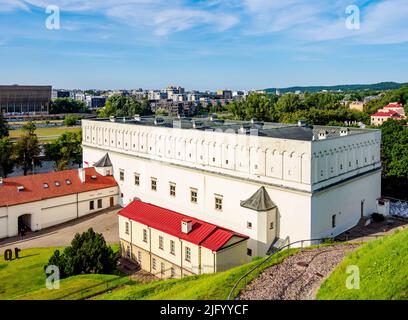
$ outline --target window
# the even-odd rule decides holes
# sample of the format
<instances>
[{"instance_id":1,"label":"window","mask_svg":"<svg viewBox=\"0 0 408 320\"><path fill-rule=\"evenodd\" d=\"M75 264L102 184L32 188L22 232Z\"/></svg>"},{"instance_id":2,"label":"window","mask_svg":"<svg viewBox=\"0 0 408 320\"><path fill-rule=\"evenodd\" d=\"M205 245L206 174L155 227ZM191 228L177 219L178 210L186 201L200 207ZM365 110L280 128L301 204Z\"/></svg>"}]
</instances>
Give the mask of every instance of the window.
<instances>
[{"instance_id":1,"label":"window","mask_svg":"<svg viewBox=\"0 0 408 320\"><path fill-rule=\"evenodd\" d=\"M59 187L60 186L60 182L59 181L55 181L54 183L56 187Z\"/></svg>"},{"instance_id":2,"label":"window","mask_svg":"<svg viewBox=\"0 0 408 320\"><path fill-rule=\"evenodd\" d=\"M335 228L336 226L336 214L332 215L332 228Z\"/></svg>"},{"instance_id":3,"label":"window","mask_svg":"<svg viewBox=\"0 0 408 320\"><path fill-rule=\"evenodd\" d=\"M225 160L226 165L228 165L228 160Z\"/></svg>"},{"instance_id":4,"label":"window","mask_svg":"<svg viewBox=\"0 0 408 320\"><path fill-rule=\"evenodd\" d=\"M344 165L340 164L340 170L343 170L343 166Z\"/></svg>"},{"instance_id":5,"label":"window","mask_svg":"<svg viewBox=\"0 0 408 320\"><path fill-rule=\"evenodd\" d=\"M140 175L136 173L134 175L134 184L137 186L141 185L140 184Z\"/></svg>"},{"instance_id":6,"label":"window","mask_svg":"<svg viewBox=\"0 0 408 320\"><path fill-rule=\"evenodd\" d=\"M170 196L175 197L176 195L176 184L171 182L170 182L169 186Z\"/></svg>"},{"instance_id":7,"label":"window","mask_svg":"<svg viewBox=\"0 0 408 320\"><path fill-rule=\"evenodd\" d=\"M98 199L97 203L98 209L102 208L102 199Z\"/></svg>"},{"instance_id":8,"label":"window","mask_svg":"<svg viewBox=\"0 0 408 320\"><path fill-rule=\"evenodd\" d=\"M43 185L44 189L50 188L49 187L48 183L44 183Z\"/></svg>"},{"instance_id":9,"label":"window","mask_svg":"<svg viewBox=\"0 0 408 320\"><path fill-rule=\"evenodd\" d=\"M349 161L349 167L351 167L351 161Z\"/></svg>"},{"instance_id":10,"label":"window","mask_svg":"<svg viewBox=\"0 0 408 320\"><path fill-rule=\"evenodd\" d=\"M146 242L147 244L147 230L145 229L143 229L143 242Z\"/></svg>"},{"instance_id":11,"label":"window","mask_svg":"<svg viewBox=\"0 0 408 320\"><path fill-rule=\"evenodd\" d=\"M185 247L185 260L189 262L191 261L191 251L190 247Z\"/></svg>"},{"instance_id":12,"label":"window","mask_svg":"<svg viewBox=\"0 0 408 320\"><path fill-rule=\"evenodd\" d=\"M197 189L195 189L191 188L190 191L190 198L192 203L197 203Z\"/></svg>"},{"instance_id":13,"label":"window","mask_svg":"<svg viewBox=\"0 0 408 320\"><path fill-rule=\"evenodd\" d=\"M161 274L162 275L166 274L165 273L165 265L162 261L161 266L161 270L160 268Z\"/></svg>"},{"instance_id":14,"label":"window","mask_svg":"<svg viewBox=\"0 0 408 320\"><path fill-rule=\"evenodd\" d=\"M248 229L252 229L252 223L251 222L247 222L247 227Z\"/></svg>"},{"instance_id":15,"label":"window","mask_svg":"<svg viewBox=\"0 0 408 320\"><path fill-rule=\"evenodd\" d=\"M252 256L252 249L247 248L247 254L248 256Z\"/></svg>"},{"instance_id":16,"label":"window","mask_svg":"<svg viewBox=\"0 0 408 320\"><path fill-rule=\"evenodd\" d=\"M66 183L67 185L71 185L71 180L70 179L66 179Z\"/></svg>"},{"instance_id":17,"label":"window","mask_svg":"<svg viewBox=\"0 0 408 320\"><path fill-rule=\"evenodd\" d=\"M215 198L215 209L221 211L222 209L222 202L223 200L222 196L220 196L216 195Z\"/></svg>"},{"instance_id":18,"label":"window","mask_svg":"<svg viewBox=\"0 0 408 320\"><path fill-rule=\"evenodd\" d=\"M214 156L212 160L213 160L214 163L215 161L215 157Z\"/></svg>"},{"instance_id":19,"label":"window","mask_svg":"<svg viewBox=\"0 0 408 320\"><path fill-rule=\"evenodd\" d=\"M120 169L119 175L119 179L120 181L124 181L124 170L122 169Z\"/></svg>"},{"instance_id":20,"label":"window","mask_svg":"<svg viewBox=\"0 0 408 320\"><path fill-rule=\"evenodd\" d=\"M159 236L159 249L163 250L163 237L161 236Z\"/></svg>"},{"instance_id":21,"label":"window","mask_svg":"<svg viewBox=\"0 0 408 320\"><path fill-rule=\"evenodd\" d=\"M121 198L125 197L124 196L123 192L122 194L121 192Z\"/></svg>"},{"instance_id":22,"label":"window","mask_svg":"<svg viewBox=\"0 0 408 320\"><path fill-rule=\"evenodd\" d=\"M142 261L142 252L140 251L138 251L137 258L138 262L141 263Z\"/></svg>"},{"instance_id":23,"label":"window","mask_svg":"<svg viewBox=\"0 0 408 320\"><path fill-rule=\"evenodd\" d=\"M270 230L274 229L274 222L270 222Z\"/></svg>"},{"instance_id":24,"label":"window","mask_svg":"<svg viewBox=\"0 0 408 320\"><path fill-rule=\"evenodd\" d=\"M89 206L89 210L94 210L94 201L90 201Z\"/></svg>"},{"instance_id":25,"label":"window","mask_svg":"<svg viewBox=\"0 0 408 320\"><path fill-rule=\"evenodd\" d=\"M258 169L258 165L256 163L254 166L255 171L256 170Z\"/></svg>"},{"instance_id":26,"label":"window","mask_svg":"<svg viewBox=\"0 0 408 320\"><path fill-rule=\"evenodd\" d=\"M175 268L173 267L171 267L171 278L175 278L176 274L175 273Z\"/></svg>"},{"instance_id":27,"label":"window","mask_svg":"<svg viewBox=\"0 0 408 320\"><path fill-rule=\"evenodd\" d=\"M155 270L156 270L156 259L154 258L152 258L152 269Z\"/></svg>"},{"instance_id":28,"label":"window","mask_svg":"<svg viewBox=\"0 0 408 320\"><path fill-rule=\"evenodd\" d=\"M175 243L172 239L170 242L170 253L174 255L175 255Z\"/></svg>"},{"instance_id":29,"label":"window","mask_svg":"<svg viewBox=\"0 0 408 320\"><path fill-rule=\"evenodd\" d=\"M155 178L151 178L151 190L153 191L157 191L157 179Z\"/></svg>"},{"instance_id":30,"label":"window","mask_svg":"<svg viewBox=\"0 0 408 320\"><path fill-rule=\"evenodd\" d=\"M129 235L129 222L125 222L125 233Z\"/></svg>"}]
</instances>

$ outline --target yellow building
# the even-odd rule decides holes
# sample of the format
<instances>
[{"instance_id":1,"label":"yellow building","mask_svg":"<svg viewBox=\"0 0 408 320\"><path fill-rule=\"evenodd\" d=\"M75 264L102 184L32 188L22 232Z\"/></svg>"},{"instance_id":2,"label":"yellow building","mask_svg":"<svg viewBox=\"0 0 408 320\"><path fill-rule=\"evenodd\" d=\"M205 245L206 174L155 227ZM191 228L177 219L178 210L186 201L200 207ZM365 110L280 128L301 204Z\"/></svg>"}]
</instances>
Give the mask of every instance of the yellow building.
<instances>
[{"instance_id":1,"label":"yellow building","mask_svg":"<svg viewBox=\"0 0 408 320\"><path fill-rule=\"evenodd\" d=\"M142 269L162 278L177 278L190 275L219 272L244 263L248 261L247 250L247 236L235 232L161 207L135 200L119 212L119 231L122 256L139 263Z\"/></svg>"}]
</instances>

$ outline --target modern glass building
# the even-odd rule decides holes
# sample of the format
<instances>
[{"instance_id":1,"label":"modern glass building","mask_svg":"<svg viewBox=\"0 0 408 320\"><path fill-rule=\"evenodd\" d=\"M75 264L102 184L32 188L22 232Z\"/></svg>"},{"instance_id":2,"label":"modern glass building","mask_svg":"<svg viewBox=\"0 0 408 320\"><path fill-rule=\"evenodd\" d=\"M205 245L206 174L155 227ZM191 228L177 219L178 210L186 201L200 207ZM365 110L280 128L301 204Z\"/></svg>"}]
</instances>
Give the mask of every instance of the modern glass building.
<instances>
[{"instance_id":1,"label":"modern glass building","mask_svg":"<svg viewBox=\"0 0 408 320\"><path fill-rule=\"evenodd\" d=\"M0 85L0 111L7 114L15 114L15 115L36 113L43 114L48 114L49 106L51 100L52 86L36 86L14 85Z\"/></svg>"}]
</instances>

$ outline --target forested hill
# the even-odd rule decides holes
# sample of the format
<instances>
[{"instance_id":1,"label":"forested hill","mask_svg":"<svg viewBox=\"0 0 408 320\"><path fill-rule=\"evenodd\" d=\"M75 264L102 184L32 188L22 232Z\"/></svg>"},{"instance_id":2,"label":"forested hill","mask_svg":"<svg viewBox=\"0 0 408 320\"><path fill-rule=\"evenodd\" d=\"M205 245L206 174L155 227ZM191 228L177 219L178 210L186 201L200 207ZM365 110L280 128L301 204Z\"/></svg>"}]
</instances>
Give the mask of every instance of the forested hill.
<instances>
[{"instance_id":1,"label":"forested hill","mask_svg":"<svg viewBox=\"0 0 408 320\"><path fill-rule=\"evenodd\" d=\"M373 84L354 84L346 85L324 86L299 86L283 88L269 88L264 90L274 93L277 89L282 93L299 91L302 92L319 92L323 90L332 91L345 91L368 90L391 90L398 89L407 84L408 83L384 82Z\"/></svg>"}]
</instances>

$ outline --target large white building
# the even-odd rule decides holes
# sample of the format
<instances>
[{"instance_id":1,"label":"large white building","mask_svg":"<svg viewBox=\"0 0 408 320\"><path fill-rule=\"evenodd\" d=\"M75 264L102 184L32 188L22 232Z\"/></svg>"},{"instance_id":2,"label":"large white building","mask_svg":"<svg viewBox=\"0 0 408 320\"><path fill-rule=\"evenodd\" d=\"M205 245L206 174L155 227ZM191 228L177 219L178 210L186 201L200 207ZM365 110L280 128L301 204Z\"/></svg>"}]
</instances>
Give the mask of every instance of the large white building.
<instances>
[{"instance_id":1,"label":"large white building","mask_svg":"<svg viewBox=\"0 0 408 320\"><path fill-rule=\"evenodd\" d=\"M367 216L376 210L376 200L381 194L380 130L307 126L301 122L297 125L249 122L251 123L198 120L147 119L111 119L83 120L83 163L93 163L108 153L113 166L114 175L119 185L121 195L120 204L125 206L136 199L175 211L234 231L249 236L247 256L265 255L276 239L286 239L291 242L299 240L334 236L356 225L362 216Z\"/></svg>"}]
</instances>

